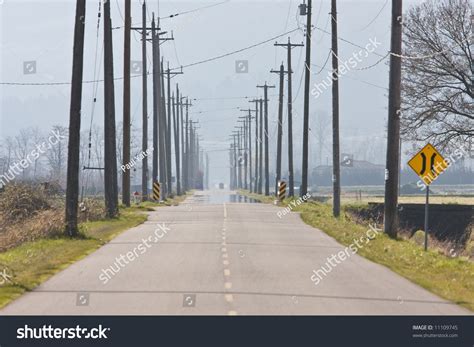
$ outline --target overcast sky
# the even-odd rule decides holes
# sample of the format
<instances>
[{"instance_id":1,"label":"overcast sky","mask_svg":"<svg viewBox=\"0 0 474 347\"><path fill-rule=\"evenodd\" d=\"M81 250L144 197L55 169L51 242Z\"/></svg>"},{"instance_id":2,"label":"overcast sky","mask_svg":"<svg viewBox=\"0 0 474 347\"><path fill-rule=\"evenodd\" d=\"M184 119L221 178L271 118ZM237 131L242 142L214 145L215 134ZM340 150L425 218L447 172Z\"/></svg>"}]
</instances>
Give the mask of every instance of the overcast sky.
<instances>
[{"instance_id":1,"label":"overcast sky","mask_svg":"<svg viewBox=\"0 0 474 347\"><path fill-rule=\"evenodd\" d=\"M344 75L340 82L340 108L342 143L342 151L349 151L355 138L372 138L374 147L374 161L382 161L384 150L385 127L387 114L388 59L374 66L389 49L391 0L360 1L340 0L338 4L339 40L339 58L343 64L359 49L346 41L363 46L374 40L380 43L375 52L361 59L356 68ZM248 100L236 98L261 96L261 90L257 90L256 85L266 83L278 85L278 75L269 73L284 61L286 67L286 49L276 46L271 42L212 62L185 68L184 75L174 78L172 83L178 82L184 94L196 100L191 110L193 118L200 121L204 147L210 151L212 170L211 181L228 180L228 153L223 151L229 147L228 138L241 112L237 109L250 107ZM232 0L216 6L203 9L161 21L162 29L174 33L175 41L163 43L162 49L165 60L173 67L187 65L253 45L303 26L305 19L298 14L299 0L277 1L244 1ZM1 46L1 82L69 82L71 78L73 29L76 1L36 1L0 0ZM55 124L68 125L70 85L62 86L0 86L1 98L0 137L15 135L20 129L30 126L48 129ZM312 42L312 86L326 79L331 62L326 63L330 47L330 24L329 20L330 0L314 1L313 22L315 26ZM304 48L293 48L293 76L295 151L295 168L300 169L301 153ZM87 1L85 63L84 80L93 80L97 38L96 33L98 1ZM311 96L311 158L319 155L314 148L316 141L316 123L329 125L331 110L331 92L329 88L317 98ZM150 20L152 12L160 12L161 17L196 9L220 2L183 1L148 1ZM141 78L132 78L132 126L141 128ZM123 77L123 28L114 30L115 77ZM94 84L85 84L83 95L83 131L89 127ZM276 133L277 89L270 91L270 136ZM123 0L111 1L113 26L122 26ZM103 89L99 83L97 106L94 116L94 124L103 125ZM116 81L116 111L117 123L122 117L122 81ZM136 32L132 37L132 60L141 60L141 43ZM132 14L134 26L141 25L141 1L133 1ZM277 40L285 43L290 36L293 43L301 43L304 39L303 30L298 30ZM236 60L248 60L249 73L236 73ZM36 74L24 75L24 61L36 61ZM327 142L323 157L328 157L331 143ZM99 32L99 56L102 46L102 27ZM421 0L404 2L405 9ZM272 147L271 158L275 155Z\"/></svg>"}]
</instances>

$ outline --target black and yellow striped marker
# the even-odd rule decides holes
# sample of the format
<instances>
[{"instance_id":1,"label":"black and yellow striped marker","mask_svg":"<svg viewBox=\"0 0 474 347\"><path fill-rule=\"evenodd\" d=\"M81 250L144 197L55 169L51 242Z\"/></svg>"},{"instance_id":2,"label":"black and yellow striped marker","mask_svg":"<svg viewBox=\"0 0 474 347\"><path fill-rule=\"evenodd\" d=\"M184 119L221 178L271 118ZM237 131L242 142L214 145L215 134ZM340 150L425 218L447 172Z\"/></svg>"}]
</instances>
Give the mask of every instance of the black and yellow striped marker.
<instances>
[{"instance_id":1,"label":"black and yellow striped marker","mask_svg":"<svg viewBox=\"0 0 474 347\"><path fill-rule=\"evenodd\" d=\"M160 189L160 183L158 182L154 182L153 185L153 200L158 201L160 201L161 190Z\"/></svg>"},{"instance_id":2,"label":"black and yellow striped marker","mask_svg":"<svg viewBox=\"0 0 474 347\"><path fill-rule=\"evenodd\" d=\"M286 191L287 185L285 181L279 181L278 186L278 198L281 202L282 201L285 199L286 195Z\"/></svg>"}]
</instances>

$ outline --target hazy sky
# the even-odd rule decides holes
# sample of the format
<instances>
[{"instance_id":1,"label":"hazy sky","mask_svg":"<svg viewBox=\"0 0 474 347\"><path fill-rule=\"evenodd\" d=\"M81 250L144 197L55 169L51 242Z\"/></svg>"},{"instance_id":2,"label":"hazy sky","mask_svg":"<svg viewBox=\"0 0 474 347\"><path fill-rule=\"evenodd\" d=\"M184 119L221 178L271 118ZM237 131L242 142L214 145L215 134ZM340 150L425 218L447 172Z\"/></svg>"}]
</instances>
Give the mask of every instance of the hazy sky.
<instances>
[{"instance_id":1,"label":"hazy sky","mask_svg":"<svg viewBox=\"0 0 474 347\"><path fill-rule=\"evenodd\" d=\"M261 96L261 90L257 90L256 85L266 83L278 85L278 75L269 73L284 61L286 67L286 49L275 47L272 42L212 62L184 68L185 74L174 79L185 94L196 100L191 110L193 118L200 121L204 147L210 151L212 170L211 181L227 179L228 173L228 137L242 112L237 109L250 107L248 100L236 98ZM388 59L371 68L389 50L391 1L385 0L372 1L340 0L338 4L339 37L365 47L372 39L381 42L375 53L363 58L356 68L342 77L340 83L340 106L342 151L350 151L353 141L365 137L373 139L375 158L380 163L385 149L383 145L387 112ZM214 7L206 8L161 21L162 29L174 33L175 41L162 44L163 55L172 67L186 65L247 47L303 26L305 19L298 14L299 1L243 1L233 0ZM2 0L0 5L1 41L1 82L69 82L71 78L73 29L76 1L34 1ZM68 125L70 85L62 86L0 86L0 137L15 135L21 128L32 126L48 129L55 124ZM330 0L314 1L313 18L314 29L312 43L312 85L326 80L331 60L320 70L327 60L330 47L330 25L329 18ZM294 98L295 168L300 169L302 120L304 48L293 48L293 92ZM98 1L87 1L85 63L84 80L93 80L97 38L96 34ZM316 124L329 124L331 109L331 92L329 88L317 98L311 97L311 158L316 157ZM148 1L149 13L160 11L161 17L206 6L220 2L186 1ZM135 128L141 128L141 78L132 78L132 123ZM123 29L114 30L115 77L122 77ZM83 95L83 131L89 127L94 84L85 84ZM276 131L277 89L270 91L270 135L274 137ZM339 58L343 64L360 49L340 39L339 44ZM123 0L111 1L113 26L122 26ZM100 126L103 121L103 90L100 82L94 122ZM117 123L122 117L122 81L116 81L116 111ZM141 43L137 33L132 35L132 60L141 60ZM133 1L132 14L134 26L141 25L141 1ZM296 44L304 41L303 30L298 30L277 40L286 43L289 35ZM249 71L246 75L235 72L235 60L248 60ZM37 61L37 74L25 75L23 69L24 61ZM326 148L319 161L324 163L331 145L328 127ZM100 57L103 31L101 26L98 41ZM103 78L103 63L99 61L100 74L95 77ZM404 2L405 10L409 5L417 1Z\"/></svg>"}]
</instances>

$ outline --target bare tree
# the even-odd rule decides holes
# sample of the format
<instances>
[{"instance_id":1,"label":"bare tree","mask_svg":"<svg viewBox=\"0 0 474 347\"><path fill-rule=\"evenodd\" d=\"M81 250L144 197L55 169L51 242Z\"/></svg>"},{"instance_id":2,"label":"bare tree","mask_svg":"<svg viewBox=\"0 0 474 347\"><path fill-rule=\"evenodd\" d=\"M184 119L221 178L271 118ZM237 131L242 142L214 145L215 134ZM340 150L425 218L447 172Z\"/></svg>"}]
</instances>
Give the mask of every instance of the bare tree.
<instances>
[{"instance_id":1,"label":"bare tree","mask_svg":"<svg viewBox=\"0 0 474 347\"><path fill-rule=\"evenodd\" d=\"M50 180L60 182L58 183L65 184L65 173L64 166L66 162L67 154L67 141L59 141L55 144L48 147L51 147L46 151L46 155L50 168ZM68 128L61 126L57 125L53 127L53 132L61 135L62 136L67 136L68 132Z\"/></svg>"},{"instance_id":2,"label":"bare tree","mask_svg":"<svg viewBox=\"0 0 474 347\"><path fill-rule=\"evenodd\" d=\"M472 44L472 24L471 20L472 6L470 0L428 0L422 4L412 7L403 19L404 33L403 86L402 126L405 139L425 142L429 141L442 148L468 142L474 135L473 77L471 69L473 65Z\"/></svg>"},{"instance_id":3,"label":"bare tree","mask_svg":"<svg viewBox=\"0 0 474 347\"><path fill-rule=\"evenodd\" d=\"M324 165L326 161L323 155L324 151L328 148L328 142L330 147L331 127L331 120L328 115L326 111L317 111L317 115L312 117L312 119L315 119L315 128L310 129L315 139L316 143L317 153L317 157L314 162L317 165Z\"/></svg>"},{"instance_id":4,"label":"bare tree","mask_svg":"<svg viewBox=\"0 0 474 347\"><path fill-rule=\"evenodd\" d=\"M31 142L31 129L21 129L19 134L15 136L15 146L14 150L17 161L20 162L27 159L29 153L32 149L33 144ZM29 167L25 167L27 168L22 168L22 177L24 181L27 177L28 171L29 171Z\"/></svg>"},{"instance_id":5,"label":"bare tree","mask_svg":"<svg viewBox=\"0 0 474 347\"><path fill-rule=\"evenodd\" d=\"M35 127L31 129L31 136L33 143L37 145L44 141L44 137L41 131L38 127ZM34 160L33 167L33 178L37 180L39 162L40 163L41 162L40 157L34 157L33 160Z\"/></svg>"}]
</instances>

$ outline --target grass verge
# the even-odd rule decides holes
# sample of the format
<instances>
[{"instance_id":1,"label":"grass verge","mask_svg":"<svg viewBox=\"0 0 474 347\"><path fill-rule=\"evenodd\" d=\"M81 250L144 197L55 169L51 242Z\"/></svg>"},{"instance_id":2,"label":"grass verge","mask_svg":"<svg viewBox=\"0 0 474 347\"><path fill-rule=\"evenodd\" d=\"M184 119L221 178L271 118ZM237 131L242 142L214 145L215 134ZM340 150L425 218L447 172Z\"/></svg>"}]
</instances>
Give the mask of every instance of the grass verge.
<instances>
[{"instance_id":1,"label":"grass verge","mask_svg":"<svg viewBox=\"0 0 474 347\"><path fill-rule=\"evenodd\" d=\"M448 257L435 250L425 251L413 241L400 239L392 239L382 232L377 237L358 250L358 254L376 263L381 264L433 293L468 309L474 312L474 263L463 257ZM331 205L313 202L297 205L293 210L301 213L301 217L304 222L323 231L343 245L348 246L361 237L366 235L369 226L355 223L345 211L340 218L333 218ZM246 192L241 193L265 203L272 203L275 199L271 197L267 197ZM291 200L284 200L283 206L289 204Z\"/></svg>"},{"instance_id":2,"label":"grass verge","mask_svg":"<svg viewBox=\"0 0 474 347\"><path fill-rule=\"evenodd\" d=\"M84 223L80 225L81 237L74 239L64 237L40 239L32 242L28 242L0 254L0 309L26 292L30 291L55 274L77 261L82 259L96 250L122 232L146 221L148 216L143 212L155 210L155 207L175 205L184 200L187 196L179 196L162 203L145 202L130 208L121 208L119 217L115 219L109 219Z\"/></svg>"}]
</instances>

